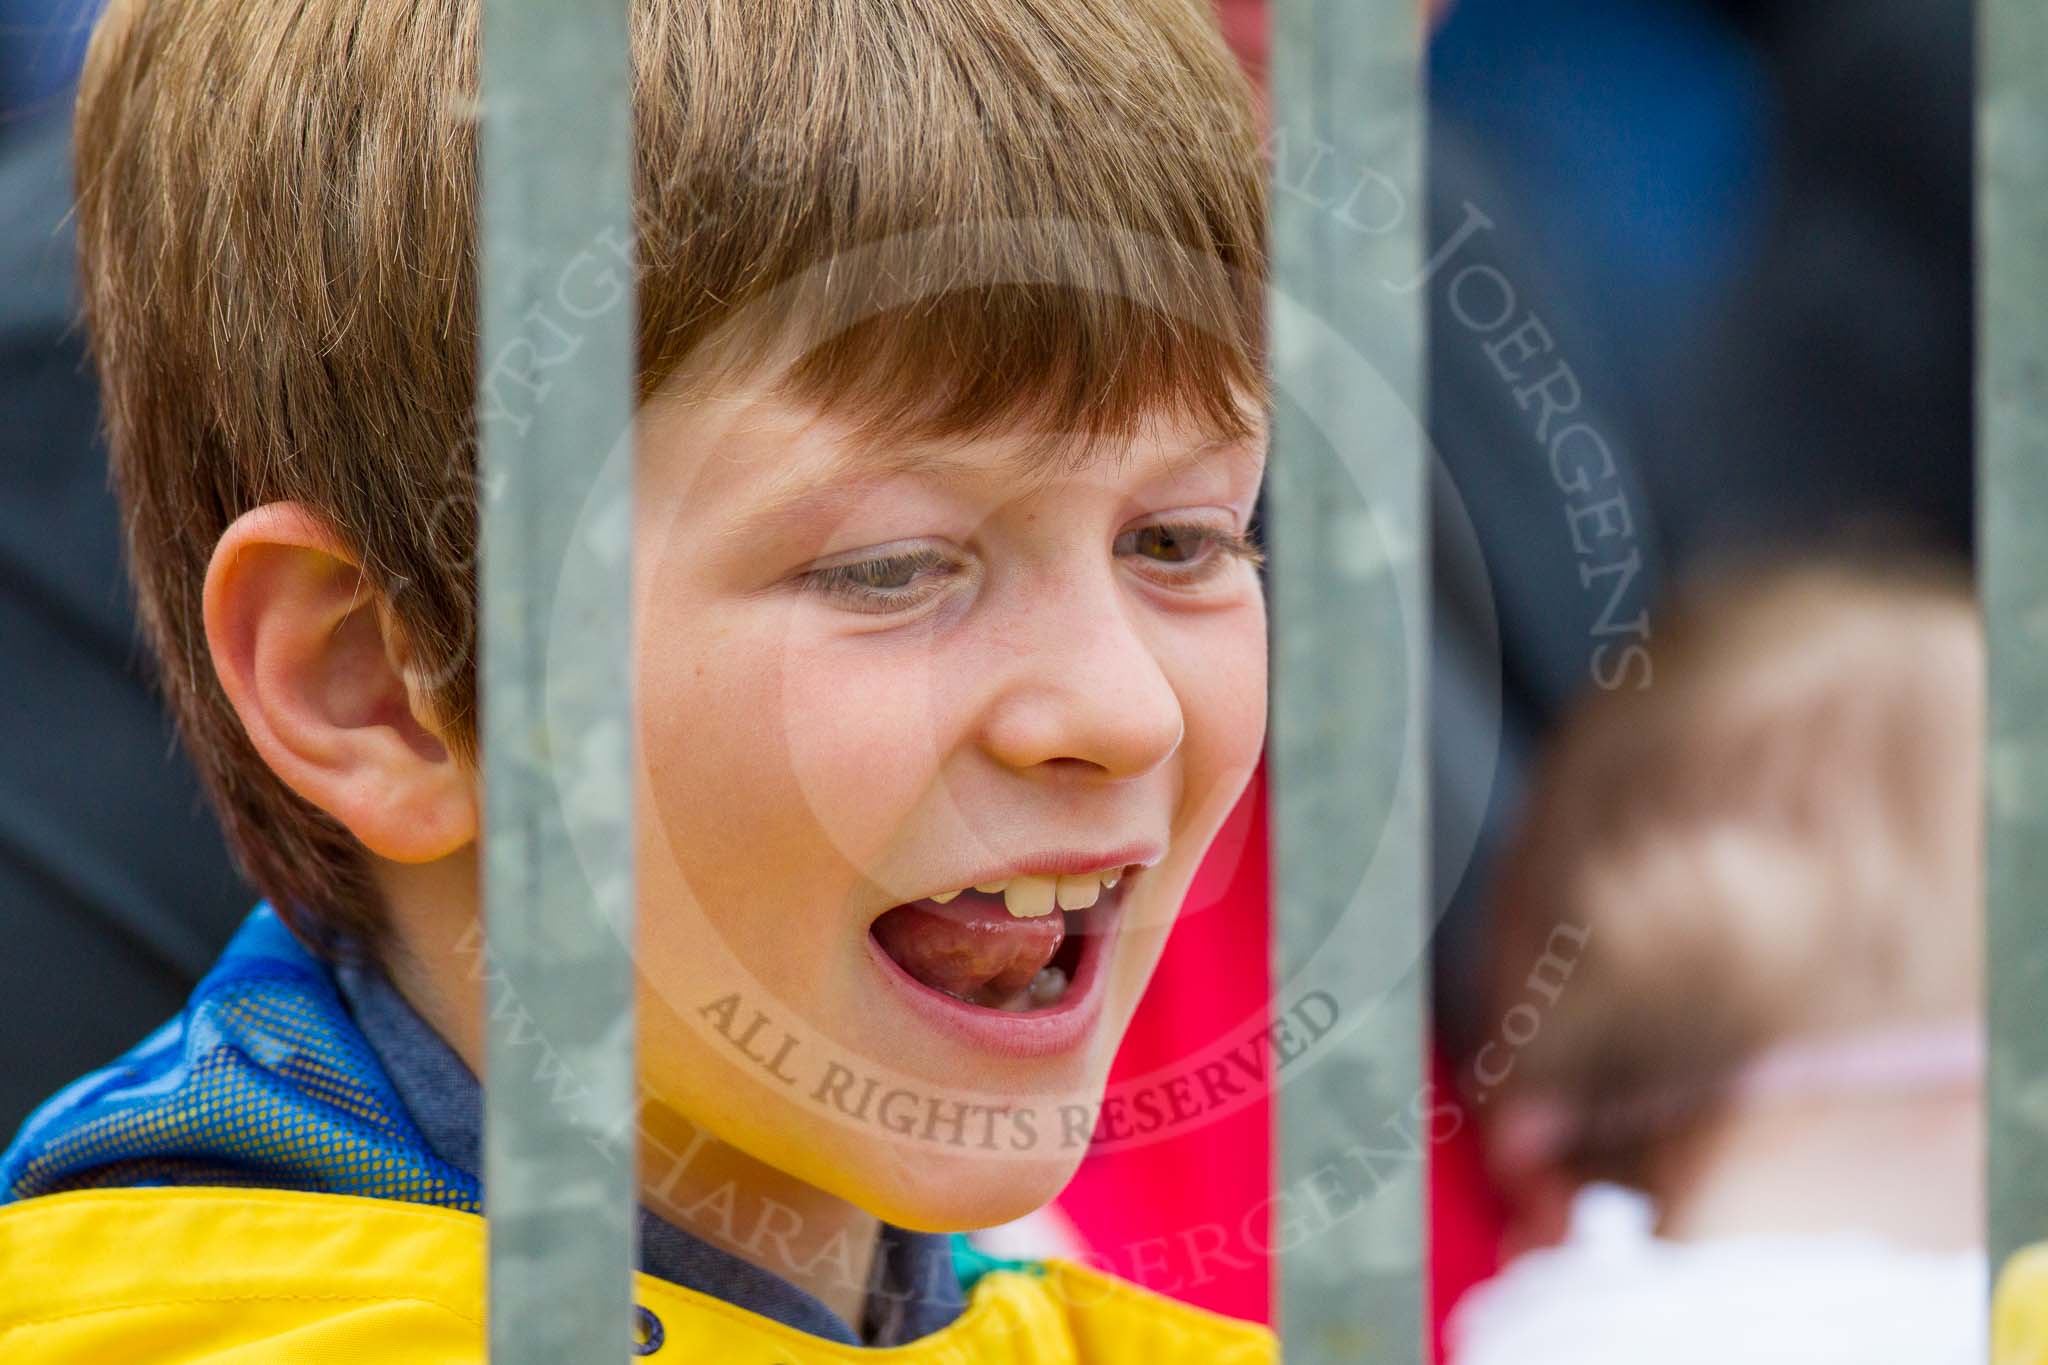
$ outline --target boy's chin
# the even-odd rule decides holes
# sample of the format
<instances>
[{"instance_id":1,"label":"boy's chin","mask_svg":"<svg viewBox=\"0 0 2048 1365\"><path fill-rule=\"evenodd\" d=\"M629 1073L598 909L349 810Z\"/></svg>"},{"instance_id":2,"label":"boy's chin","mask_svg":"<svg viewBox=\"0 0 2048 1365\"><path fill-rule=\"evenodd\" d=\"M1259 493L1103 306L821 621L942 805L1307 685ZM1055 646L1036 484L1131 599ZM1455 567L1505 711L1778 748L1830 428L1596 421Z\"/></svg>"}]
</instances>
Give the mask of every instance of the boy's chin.
<instances>
[{"instance_id":1,"label":"boy's chin","mask_svg":"<svg viewBox=\"0 0 2048 1365\"><path fill-rule=\"evenodd\" d=\"M920 1154L913 1165L895 1163L853 1200L889 1224L920 1232L945 1233L973 1231L1001 1225L1026 1216L1053 1201L1065 1187L1080 1164L1081 1151L1032 1156L945 1155Z\"/></svg>"}]
</instances>

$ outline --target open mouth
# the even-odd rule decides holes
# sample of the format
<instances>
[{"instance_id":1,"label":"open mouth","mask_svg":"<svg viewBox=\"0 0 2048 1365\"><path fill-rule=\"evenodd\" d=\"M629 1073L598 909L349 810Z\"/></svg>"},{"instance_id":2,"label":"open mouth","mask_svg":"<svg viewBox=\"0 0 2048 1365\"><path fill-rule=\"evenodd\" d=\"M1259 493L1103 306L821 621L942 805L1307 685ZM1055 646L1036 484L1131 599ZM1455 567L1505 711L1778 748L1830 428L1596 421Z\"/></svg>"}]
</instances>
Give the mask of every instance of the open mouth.
<instances>
[{"instance_id":1,"label":"open mouth","mask_svg":"<svg viewBox=\"0 0 2048 1365\"><path fill-rule=\"evenodd\" d=\"M1107 930L1126 868L1119 865L1094 872L1056 876L1022 876L942 894L891 908L874 922L870 932L883 952L917 982L963 1002L986 1009L1021 1014L1056 1010L1074 987L1093 940Z\"/></svg>"}]
</instances>

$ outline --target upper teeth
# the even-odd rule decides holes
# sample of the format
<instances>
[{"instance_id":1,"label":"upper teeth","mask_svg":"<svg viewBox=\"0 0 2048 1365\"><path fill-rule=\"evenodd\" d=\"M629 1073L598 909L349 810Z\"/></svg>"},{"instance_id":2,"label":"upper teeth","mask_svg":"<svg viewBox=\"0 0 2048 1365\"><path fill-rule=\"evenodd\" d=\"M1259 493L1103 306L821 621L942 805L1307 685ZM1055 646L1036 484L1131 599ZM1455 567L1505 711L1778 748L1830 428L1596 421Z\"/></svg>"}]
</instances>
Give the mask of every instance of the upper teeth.
<instances>
[{"instance_id":1,"label":"upper teeth","mask_svg":"<svg viewBox=\"0 0 2048 1365\"><path fill-rule=\"evenodd\" d=\"M1095 905L1102 890L1117 886L1122 873L1121 866L1084 873L1053 876L1031 875L975 885L973 889L984 894L1002 894L1008 913L1015 917L1036 917L1051 913L1056 907L1061 910L1081 910ZM963 888L931 896L932 901L944 905L962 894Z\"/></svg>"}]
</instances>

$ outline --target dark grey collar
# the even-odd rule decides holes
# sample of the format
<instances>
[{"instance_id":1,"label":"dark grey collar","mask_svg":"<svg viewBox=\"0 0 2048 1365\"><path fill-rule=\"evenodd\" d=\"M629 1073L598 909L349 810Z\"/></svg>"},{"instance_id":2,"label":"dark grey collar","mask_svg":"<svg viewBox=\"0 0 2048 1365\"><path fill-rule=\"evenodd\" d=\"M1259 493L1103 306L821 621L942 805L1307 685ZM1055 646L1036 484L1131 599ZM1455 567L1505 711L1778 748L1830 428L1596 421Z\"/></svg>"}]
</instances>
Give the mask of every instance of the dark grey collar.
<instances>
[{"instance_id":1,"label":"dark grey collar","mask_svg":"<svg viewBox=\"0 0 2048 1365\"><path fill-rule=\"evenodd\" d=\"M963 1297L947 1237L883 1226L861 1334L813 1296L767 1271L686 1232L642 1209L638 1217L640 1268L650 1275L706 1294L821 1338L850 1345L893 1346L915 1340L949 1325L963 1310ZM474 1074L376 967L345 963L335 968L336 985L425 1140L439 1158L467 1173L482 1171L482 1093Z\"/></svg>"}]
</instances>

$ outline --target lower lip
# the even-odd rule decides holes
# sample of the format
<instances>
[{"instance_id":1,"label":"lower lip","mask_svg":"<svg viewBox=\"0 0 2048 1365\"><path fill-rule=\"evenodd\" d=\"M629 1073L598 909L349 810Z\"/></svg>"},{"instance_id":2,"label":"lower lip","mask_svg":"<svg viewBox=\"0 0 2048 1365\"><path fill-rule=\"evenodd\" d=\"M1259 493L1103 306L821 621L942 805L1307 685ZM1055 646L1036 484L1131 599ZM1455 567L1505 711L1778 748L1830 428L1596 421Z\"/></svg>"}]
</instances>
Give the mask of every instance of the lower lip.
<instances>
[{"instance_id":1,"label":"lower lip","mask_svg":"<svg viewBox=\"0 0 2048 1365\"><path fill-rule=\"evenodd\" d=\"M1059 1002L1049 1008L1027 1012L1010 1012L973 1005L917 981L886 953L871 933L866 939L869 953L882 976L912 1011L941 1032L977 1050L1003 1057L1023 1059L1051 1057L1076 1050L1090 1037L1102 1010L1106 974L1102 968L1118 923L1115 908L1097 916L1092 931L1084 937L1075 977Z\"/></svg>"}]
</instances>

